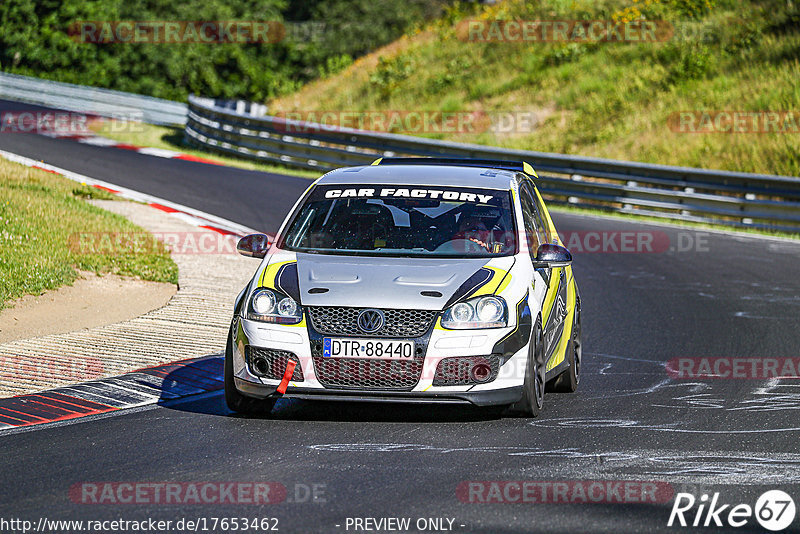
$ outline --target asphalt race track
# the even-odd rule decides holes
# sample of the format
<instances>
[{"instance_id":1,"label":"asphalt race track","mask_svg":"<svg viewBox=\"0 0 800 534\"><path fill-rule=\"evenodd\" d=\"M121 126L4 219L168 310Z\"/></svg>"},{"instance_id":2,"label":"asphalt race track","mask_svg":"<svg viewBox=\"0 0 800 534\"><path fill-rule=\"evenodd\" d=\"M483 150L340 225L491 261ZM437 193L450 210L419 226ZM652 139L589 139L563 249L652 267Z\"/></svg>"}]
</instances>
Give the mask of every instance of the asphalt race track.
<instances>
[{"instance_id":1,"label":"asphalt race track","mask_svg":"<svg viewBox=\"0 0 800 534\"><path fill-rule=\"evenodd\" d=\"M251 228L276 231L287 211L309 184L310 180L228 167L211 166L207 164L142 155L131 151L93 146L50 137L9 133L0 135L0 149L38 160L88 176L105 180L111 183L163 198L213 214L226 213L225 218L246 222ZM39 106L0 100L0 111L46 110ZM269 198L268 204L277 208L264 209L264 197ZM266 177L270 187L264 187ZM238 184L229 188L229 182Z\"/></svg>"},{"instance_id":2,"label":"asphalt race track","mask_svg":"<svg viewBox=\"0 0 800 534\"><path fill-rule=\"evenodd\" d=\"M560 233L594 245L585 232L606 236L622 232L647 232L663 245L654 252L575 251L574 269L583 302L584 368L577 394L547 394L543 415L532 420L503 417L497 413L463 408L280 401L271 419L234 416L226 409L220 392L141 409L0 434L1 517L100 520L126 519L277 518L280 532L355 532L352 518L411 517L412 532L419 518L447 518L453 532L681 532L695 529L667 526L674 495L684 491L697 497L719 493L719 503L753 505L765 490L780 489L800 499L800 383L790 379L675 379L664 364L673 358L797 358L800 354L799 244L555 212L554 218ZM273 232L308 180L155 157L26 134L0 135L0 148L208 212L254 228ZM205 482L276 482L286 487L286 498L275 504L85 504L69 490L76 484L110 482ZM474 503L462 489L471 481L574 481L588 487L591 481L656 483L661 489L656 503L637 503L632 496L584 503ZM735 532L764 532L754 518ZM800 531L798 518L785 533ZM431 532L436 523L420 524Z\"/></svg>"}]
</instances>

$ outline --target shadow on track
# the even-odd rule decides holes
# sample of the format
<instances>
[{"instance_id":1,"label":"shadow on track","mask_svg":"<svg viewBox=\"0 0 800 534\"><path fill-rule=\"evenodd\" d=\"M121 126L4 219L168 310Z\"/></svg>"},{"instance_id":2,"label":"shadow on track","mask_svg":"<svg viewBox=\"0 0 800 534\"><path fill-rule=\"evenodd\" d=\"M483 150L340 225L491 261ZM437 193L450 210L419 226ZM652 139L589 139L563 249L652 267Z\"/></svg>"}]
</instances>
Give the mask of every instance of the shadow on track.
<instances>
[{"instance_id":1,"label":"shadow on track","mask_svg":"<svg viewBox=\"0 0 800 534\"><path fill-rule=\"evenodd\" d=\"M223 358L219 355L182 364L171 365L163 369L161 395L158 404L166 408L185 412L225 416L240 419L262 419L309 421L374 422L378 423L393 422L437 423L446 422L471 422L497 420L502 417L500 409L483 409L466 405L450 406L376 402L372 403L358 402L328 402L291 399L280 399L269 416L248 416L232 412L226 407L222 391L223 379Z\"/></svg>"}]
</instances>

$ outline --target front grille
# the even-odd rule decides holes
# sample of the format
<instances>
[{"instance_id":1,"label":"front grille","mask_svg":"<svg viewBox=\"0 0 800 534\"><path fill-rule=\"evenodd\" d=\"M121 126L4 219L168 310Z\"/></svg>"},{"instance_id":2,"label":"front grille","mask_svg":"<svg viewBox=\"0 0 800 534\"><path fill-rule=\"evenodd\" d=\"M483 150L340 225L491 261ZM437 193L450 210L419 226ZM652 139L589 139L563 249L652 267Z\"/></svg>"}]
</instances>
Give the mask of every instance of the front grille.
<instances>
[{"instance_id":1,"label":"front grille","mask_svg":"<svg viewBox=\"0 0 800 534\"><path fill-rule=\"evenodd\" d=\"M264 378L280 380L283 378L289 360L295 361L296 365L293 372L291 380L300 382L304 380L302 368L298 357L294 354L287 351L248 346L245 351L247 363L251 373ZM267 361L268 369L266 374L262 374L253 368L253 361L258 357L264 357Z\"/></svg>"},{"instance_id":2,"label":"front grille","mask_svg":"<svg viewBox=\"0 0 800 534\"><path fill-rule=\"evenodd\" d=\"M307 311L314 329L321 334L345 336L384 337L415 338L424 335L429 329L435 319L438 312L426 310L414 310L382 309L385 319L384 326L376 332L368 333L362 332L357 323L357 316L364 308L340 307L308 307Z\"/></svg>"},{"instance_id":3,"label":"front grille","mask_svg":"<svg viewBox=\"0 0 800 534\"><path fill-rule=\"evenodd\" d=\"M323 358L321 347L312 347L312 357L315 366L316 376L320 383L327 388L352 389L367 389L404 391L412 390L419 381L423 369L424 354L418 354L414 356L414 360L406 361L383 360L359 358Z\"/></svg>"},{"instance_id":4,"label":"front grille","mask_svg":"<svg viewBox=\"0 0 800 534\"><path fill-rule=\"evenodd\" d=\"M438 364L432 385L437 386L471 385L486 383L493 381L497 376L499 369L499 356L495 355L488 356L455 357L447 358L443 358ZM491 369L491 373L488 379L482 382L479 382L473 379L470 372L473 367L479 363L488 365Z\"/></svg>"}]
</instances>

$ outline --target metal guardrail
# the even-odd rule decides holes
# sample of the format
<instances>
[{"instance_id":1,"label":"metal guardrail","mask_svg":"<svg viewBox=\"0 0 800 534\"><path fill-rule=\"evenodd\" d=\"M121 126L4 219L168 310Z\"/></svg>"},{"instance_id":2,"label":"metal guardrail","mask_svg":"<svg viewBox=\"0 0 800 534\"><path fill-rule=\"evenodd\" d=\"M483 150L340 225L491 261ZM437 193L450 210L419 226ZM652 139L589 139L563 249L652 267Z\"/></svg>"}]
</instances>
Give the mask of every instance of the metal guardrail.
<instances>
[{"instance_id":1,"label":"metal guardrail","mask_svg":"<svg viewBox=\"0 0 800 534\"><path fill-rule=\"evenodd\" d=\"M256 160L324 171L343 166L368 164L378 157L415 156L455 157L527 161L537 170L542 192L550 202L696 222L708 222L740 227L765 228L800 233L800 177L791 177L689 168L509 149L329 126L268 116L254 116L217 105L213 100L190 96L185 138L189 143L220 152Z\"/></svg>"},{"instance_id":2,"label":"metal guardrail","mask_svg":"<svg viewBox=\"0 0 800 534\"><path fill-rule=\"evenodd\" d=\"M120 117L137 120L151 124L183 126L186 121L187 105L183 103L118 91L52 81L0 72L0 99L18 101L71 111L110 117Z\"/></svg>"},{"instance_id":3,"label":"metal guardrail","mask_svg":"<svg viewBox=\"0 0 800 534\"><path fill-rule=\"evenodd\" d=\"M368 164L378 157L421 156L527 161L537 169L541 191L550 202L689 221L800 232L800 177L792 177L679 167L501 148L323 125L268 116L263 105L237 101L225 101L189 96L189 105L135 94L51 81L0 72L0 98L91 114L107 116L141 117L142 122L166 125L185 125L185 138L190 144L245 158L323 171L345 166Z\"/></svg>"}]
</instances>

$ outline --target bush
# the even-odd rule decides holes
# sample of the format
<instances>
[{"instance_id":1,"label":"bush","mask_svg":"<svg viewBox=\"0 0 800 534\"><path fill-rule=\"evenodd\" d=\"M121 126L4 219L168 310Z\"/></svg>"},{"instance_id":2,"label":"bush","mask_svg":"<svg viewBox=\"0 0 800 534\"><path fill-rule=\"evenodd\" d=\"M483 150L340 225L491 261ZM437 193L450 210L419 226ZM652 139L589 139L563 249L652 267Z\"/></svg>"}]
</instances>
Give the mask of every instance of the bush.
<instances>
[{"instance_id":1,"label":"bush","mask_svg":"<svg viewBox=\"0 0 800 534\"><path fill-rule=\"evenodd\" d=\"M330 76L343 70L350 66L353 62L353 58L345 53L341 55L334 56L326 58L325 65L320 70L320 76L325 77Z\"/></svg>"},{"instance_id":2,"label":"bush","mask_svg":"<svg viewBox=\"0 0 800 534\"><path fill-rule=\"evenodd\" d=\"M586 50L586 46L578 43L568 43L568 44L551 49L548 53L545 54L543 60L546 65L559 65L575 61L585 54Z\"/></svg>"},{"instance_id":3,"label":"bush","mask_svg":"<svg viewBox=\"0 0 800 534\"><path fill-rule=\"evenodd\" d=\"M387 58L383 56L379 57L378 64L374 71L370 76L369 80L371 85L376 88L383 99L388 99L398 88L401 83L411 76L414 68L414 61L403 55L396 56Z\"/></svg>"},{"instance_id":4,"label":"bush","mask_svg":"<svg viewBox=\"0 0 800 534\"><path fill-rule=\"evenodd\" d=\"M701 43L693 42L682 42L678 43L670 43L660 50L661 61L667 68L667 84L676 85L683 82L703 78L714 69L717 56L713 54L707 46Z\"/></svg>"},{"instance_id":5,"label":"bush","mask_svg":"<svg viewBox=\"0 0 800 534\"><path fill-rule=\"evenodd\" d=\"M695 19L700 18L708 14L715 6L715 0L670 0L671 7L681 16Z\"/></svg>"}]
</instances>

